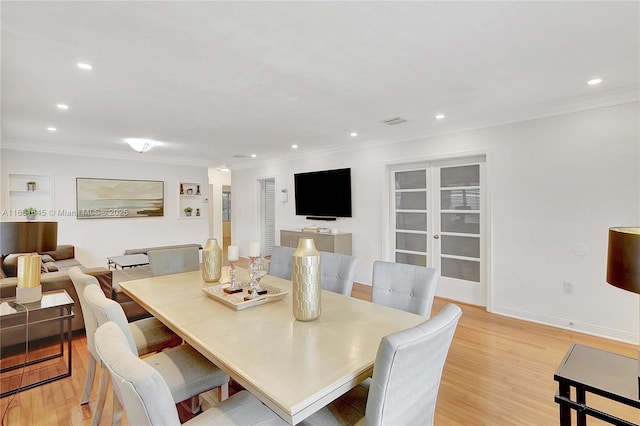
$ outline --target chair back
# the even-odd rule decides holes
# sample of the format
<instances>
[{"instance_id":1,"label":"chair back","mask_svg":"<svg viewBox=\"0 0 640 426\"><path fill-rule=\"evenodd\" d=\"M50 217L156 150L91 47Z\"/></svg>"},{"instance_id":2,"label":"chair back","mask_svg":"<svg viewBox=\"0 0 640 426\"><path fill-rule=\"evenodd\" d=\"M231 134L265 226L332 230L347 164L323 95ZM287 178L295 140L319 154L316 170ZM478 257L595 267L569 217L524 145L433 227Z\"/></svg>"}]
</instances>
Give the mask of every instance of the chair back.
<instances>
[{"instance_id":1,"label":"chair back","mask_svg":"<svg viewBox=\"0 0 640 426\"><path fill-rule=\"evenodd\" d=\"M149 266L152 276L156 276L172 274L199 270L200 266L199 253L199 248L194 246L186 247L154 250L149 250L147 254L149 261Z\"/></svg>"},{"instance_id":2,"label":"chair back","mask_svg":"<svg viewBox=\"0 0 640 426\"><path fill-rule=\"evenodd\" d=\"M84 291L84 297L89 307L93 312L97 320L98 326L110 321L118 325L121 329L129 345L129 350L137 357L139 355L135 341L132 334L125 314L121 306L116 302L110 299L106 298L98 286L87 286Z\"/></svg>"},{"instance_id":3,"label":"chair back","mask_svg":"<svg viewBox=\"0 0 640 426\"><path fill-rule=\"evenodd\" d=\"M373 267L372 294L371 298L372 302L380 304L425 316L430 317L439 274L438 270L431 268L381 261L375 261Z\"/></svg>"},{"instance_id":4,"label":"chair back","mask_svg":"<svg viewBox=\"0 0 640 426\"><path fill-rule=\"evenodd\" d=\"M437 395L442 373L448 352L457 324L462 312L458 306L449 303L433 318L415 327L384 337L379 346L374 366L374 370L367 400L365 417L367 425L433 425Z\"/></svg>"},{"instance_id":5,"label":"chair back","mask_svg":"<svg viewBox=\"0 0 640 426\"><path fill-rule=\"evenodd\" d=\"M94 335L99 325L92 308L87 303L84 297L84 289L89 286L94 286L102 291L96 277L83 273L79 267L75 266L70 268L68 273L76 292L83 315L87 342L87 347L92 356L97 360L99 359L95 348L94 339Z\"/></svg>"},{"instance_id":6,"label":"chair back","mask_svg":"<svg viewBox=\"0 0 640 426\"><path fill-rule=\"evenodd\" d=\"M334 253L320 252L321 264L321 285L322 289L342 294L347 296L351 296L356 268L358 262L358 258L352 256Z\"/></svg>"},{"instance_id":7,"label":"chair back","mask_svg":"<svg viewBox=\"0 0 640 426\"><path fill-rule=\"evenodd\" d=\"M118 325L113 322L106 322L97 329L95 338L96 348L100 358L110 372L112 388L126 413L128 423L132 425L170 425L179 426L180 422L174 401L167 384L163 378L155 369L132 353L127 346L127 339Z\"/></svg>"},{"instance_id":8,"label":"chair back","mask_svg":"<svg viewBox=\"0 0 640 426\"><path fill-rule=\"evenodd\" d=\"M296 248L280 246L274 246L271 254L269 270L269 275L270 275L289 280L292 280L292 256Z\"/></svg>"}]
</instances>

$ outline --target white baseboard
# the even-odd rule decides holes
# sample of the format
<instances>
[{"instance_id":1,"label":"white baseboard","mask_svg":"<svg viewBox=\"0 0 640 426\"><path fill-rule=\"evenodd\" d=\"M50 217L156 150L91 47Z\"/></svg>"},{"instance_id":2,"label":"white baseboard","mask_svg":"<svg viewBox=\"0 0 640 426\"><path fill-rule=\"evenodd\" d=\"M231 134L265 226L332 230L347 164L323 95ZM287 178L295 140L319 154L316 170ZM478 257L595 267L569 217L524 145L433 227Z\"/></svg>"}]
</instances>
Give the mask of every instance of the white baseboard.
<instances>
[{"instance_id":1,"label":"white baseboard","mask_svg":"<svg viewBox=\"0 0 640 426\"><path fill-rule=\"evenodd\" d=\"M574 331L636 345L638 344L638 335L633 333L586 323L579 322L532 312L494 305L492 313L541 324Z\"/></svg>"}]
</instances>

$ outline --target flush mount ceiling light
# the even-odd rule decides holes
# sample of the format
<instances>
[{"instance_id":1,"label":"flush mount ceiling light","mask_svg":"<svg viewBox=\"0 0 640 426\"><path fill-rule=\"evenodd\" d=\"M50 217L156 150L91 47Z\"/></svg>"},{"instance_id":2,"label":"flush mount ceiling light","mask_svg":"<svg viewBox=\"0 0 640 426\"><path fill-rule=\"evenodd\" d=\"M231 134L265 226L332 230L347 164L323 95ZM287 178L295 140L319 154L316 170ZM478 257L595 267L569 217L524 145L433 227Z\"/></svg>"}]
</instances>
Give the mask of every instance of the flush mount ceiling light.
<instances>
[{"instance_id":1,"label":"flush mount ceiling light","mask_svg":"<svg viewBox=\"0 0 640 426\"><path fill-rule=\"evenodd\" d=\"M56 106L58 109L67 110L69 109L68 105L64 104L57 104Z\"/></svg>"},{"instance_id":2,"label":"flush mount ceiling light","mask_svg":"<svg viewBox=\"0 0 640 426\"><path fill-rule=\"evenodd\" d=\"M128 143L131 148L140 153L143 153L148 151L154 146L162 145L162 143L154 140L141 138L126 138L124 142Z\"/></svg>"},{"instance_id":3,"label":"flush mount ceiling light","mask_svg":"<svg viewBox=\"0 0 640 426\"><path fill-rule=\"evenodd\" d=\"M597 85L601 83L602 83L603 79L601 78L595 78L590 80L586 83L589 85Z\"/></svg>"},{"instance_id":4,"label":"flush mount ceiling light","mask_svg":"<svg viewBox=\"0 0 640 426\"><path fill-rule=\"evenodd\" d=\"M91 70L93 67L89 64L80 62L76 64L78 68L82 69L83 70Z\"/></svg>"}]
</instances>

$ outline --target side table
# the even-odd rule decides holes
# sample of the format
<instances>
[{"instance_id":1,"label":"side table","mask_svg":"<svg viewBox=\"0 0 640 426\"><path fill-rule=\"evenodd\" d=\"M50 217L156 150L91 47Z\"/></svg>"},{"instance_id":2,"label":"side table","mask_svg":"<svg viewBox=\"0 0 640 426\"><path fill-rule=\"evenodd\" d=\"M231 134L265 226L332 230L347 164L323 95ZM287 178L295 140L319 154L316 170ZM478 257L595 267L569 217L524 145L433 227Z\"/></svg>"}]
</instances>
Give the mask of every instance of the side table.
<instances>
[{"instance_id":1,"label":"side table","mask_svg":"<svg viewBox=\"0 0 640 426\"><path fill-rule=\"evenodd\" d=\"M25 304L17 304L14 297L0 300L0 339L3 332L15 329L25 329L29 326L56 321L60 322L59 347L58 353L40 358L28 360L24 362L6 367L0 368L0 374L57 358L64 357L65 353L64 340L66 334L67 344L67 371L63 373L34 382L25 384L18 388L5 390L4 385L0 397L11 395L47 383L63 378L72 376L72 321L74 314L72 310L74 302L65 289L42 292L42 299L37 302Z\"/></svg>"},{"instance_id":2,"label":"side table","mask_svg":"<svg viewBox=\"0 0 640 426\"><path fill-rule=\"evenodd\" d=\"M598 349L578 344L572 344L554 375L554 380L558 382L558 394L554 397L560 408L560 426L571 426L571 409L577 410L577 426L586 426L586 415L592 416L607 422L618 425L637 426L636 424L588 406L586 399L587 392L636 408L640 408L640 402L638 378L638 360ZM575 401L571 399L571 387L575 388Z\"/></svg>"}]
</instances>

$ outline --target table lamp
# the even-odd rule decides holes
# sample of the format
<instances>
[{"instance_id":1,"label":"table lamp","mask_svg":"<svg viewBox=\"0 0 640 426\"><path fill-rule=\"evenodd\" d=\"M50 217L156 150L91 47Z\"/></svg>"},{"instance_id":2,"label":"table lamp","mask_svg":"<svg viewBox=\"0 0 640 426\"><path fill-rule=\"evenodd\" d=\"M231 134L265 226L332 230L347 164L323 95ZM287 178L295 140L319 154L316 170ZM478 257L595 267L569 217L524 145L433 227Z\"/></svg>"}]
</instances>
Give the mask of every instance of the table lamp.
<instances>
[{"instance_id":1,"label":"table lamp","mask_svg":"<svg viewBox=\"0 0 640 426\"><path fill-rule=\"evenodd\" d=\"M640 228L636 227L617 227L609 229L607 267L607 276L606 281L612 285L625 290L640 294ZM638 366L638 384L640 392L640 351L639 349Z\"/></svg>"},{"instance_id":2,"label":"table lamp","mask_svg":"<svg viewBox=\"0 0 640 426\"><path fill-rule=\"evenodd\" d=\"M8 254L25 253L18 257L16 297L16 303L31 303L41 300L42 294L40 280L41 262L39 252L57 250L57 236L58 222L0 222L0 254L4 256Z\"/></svg>"}]
</instances>

